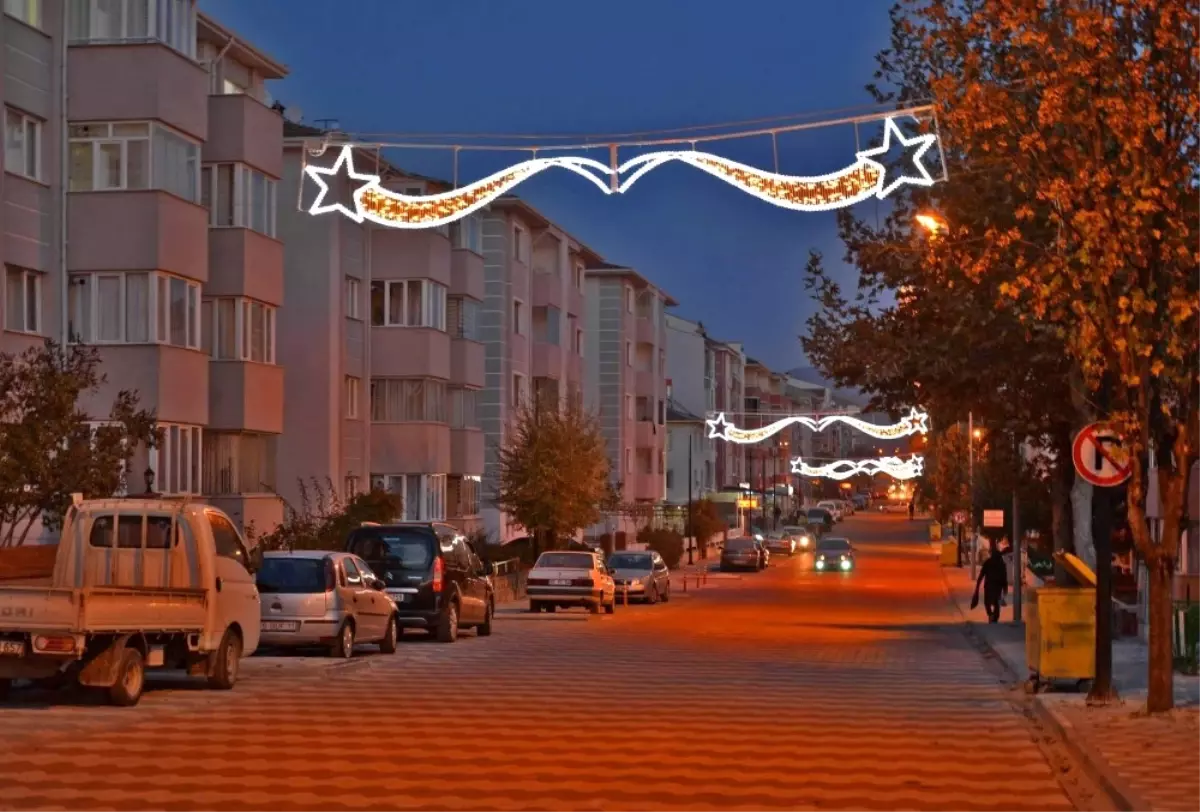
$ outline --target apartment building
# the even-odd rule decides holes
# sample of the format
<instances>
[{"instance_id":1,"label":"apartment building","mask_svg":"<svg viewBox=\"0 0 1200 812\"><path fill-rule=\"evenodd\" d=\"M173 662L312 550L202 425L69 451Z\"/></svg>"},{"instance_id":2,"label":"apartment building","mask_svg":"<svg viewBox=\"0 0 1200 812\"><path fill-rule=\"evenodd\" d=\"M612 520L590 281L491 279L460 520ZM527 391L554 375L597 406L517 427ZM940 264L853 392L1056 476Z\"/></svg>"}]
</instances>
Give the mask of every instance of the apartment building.
<instances>
[{"instance_id":1,"label":"apartment building","mask_svg":"<svg viewBox=\"0 0 1200 812\"><path fill-rule=\"evenodd\" d=\"M625 502L657 503L665 498L666 386L667 349L665 308L678 303L632 268L602 262L586 270L587 336L585 353L587 402L599 415L610 458L612 480L622 485L622 495Z\"/></svg>"},{"instance_id":2,"label":"apartment building","mask_svg":"<svg viewBox=\"0 0 1200 812\"><path fill-rule=\"evenodd\" d=\"M727 414L733 423L741 419L745 401L745 369L746 357L740 343L722 343L710 339L708 345L712 353L714 378L712 411ZM745 446L721 441L714 445L714 480L716 488L740 487L747 479Z\"/></svg>"},{"instance_id":3,"label":"apartment building","mask_svg":"<svg viewBox=\"0 0 1200 812\"><path fill-rule=\"evenodd\" d=\"M341 148L324 146L341 135L287 121L282 196L293 203L281 211L280 230L284 240L287 316L278 327L279 358L289 370L283 440L279 450L280 492L292 503L300 498L301 483L331 483L345 498L374 487L399 494L406 520L445 520L469 532L480 526L484 439L479 416L480 391L484 385L484 346L481 340L481 313L484 294L483 216L477 214L443 228L419 230L390 229L353 221L339 214L307 214L319 190L305 175L305 165L332 166ZM407 172L364 150L355 153L355 170L380 175L383 187L413 195L449 190L450 183ZM345 175L327 178L333 199L348 201L350 189Z\"/></svg>"},{"instance_id":4,"label":"apartment building","mask_svg":"<svg viewBox=\"0 0 1200 812\"><path fill-rule=\"evenodd\" d=\"M668 428L667 455L667 501L676 504L686 500L687 484L691 478L693 496L697 498L715 488L717 446L726 443L708 437L704 427L705 416L714 412L716 400L715 351L716 344L708 336L702 323L668 313L666 317L667 356L667 424ZM692 471L688 473L688 450L690 446Z\"/></svg>"},{"instance_id":5,"label":"apartment building","mask_svg":"<svg viewBox=\"0 0 1200 812\"><path fill-rule=\"evenodd\" d=\"M484 465L490 474L497 470L497 454L507 441L514 416L535 401L543 408L570 400L577 404L583 403L585 326L585 268L600 262L600 256L517 197L505 197L492 204L482 221L483 277L479 336L484 348L484 386L479 403L480 422L486 442ZM492 504L484 504L482 512L484 526L491 537L504 541L525 535L527 531ZM497 484L493 478L485 481L485 493L494 493Z\"/></svg>"},{"instance_id":6,"label":"apartment building","mask_svg":"<svg viewBox=\"0 0 1200 812\"><path fill-rule=\"evenodd\" d=\"M689 411L668 394L666 413L667 436L666 443L666 503L672 505L686 505L692 500L698 500L712 492L711 476L713 472L712 460L706 457L715 441L707 438L705 418Z\"/></svg>"},{"instance_id":7,"label":"apartment building","mask_svg":"<svg viewBox=\"0 0 1200 812\"><path fill-rule=\"evenodd\" d=\"M3 350L17 351L47 338L98 346L107 384L83 405L99 420L105 417L117 390L137 390L143 406L156 410L163 434L159 448L137 451L129 488L140 488L146 476L159 492L205 496L244 523L272 526L280 515L274 488L274 444L283 423L283 373L276 360L276 314L283 295L283 251L276 232L276 185L281 172L282 121L266 95L265 83L285 76L286 68L196 9L193 0L72 0L60 3L5 0L0 18L0 88L5 110L5 146L0 184L5 269Z\"/></svg>"}]
</instances>

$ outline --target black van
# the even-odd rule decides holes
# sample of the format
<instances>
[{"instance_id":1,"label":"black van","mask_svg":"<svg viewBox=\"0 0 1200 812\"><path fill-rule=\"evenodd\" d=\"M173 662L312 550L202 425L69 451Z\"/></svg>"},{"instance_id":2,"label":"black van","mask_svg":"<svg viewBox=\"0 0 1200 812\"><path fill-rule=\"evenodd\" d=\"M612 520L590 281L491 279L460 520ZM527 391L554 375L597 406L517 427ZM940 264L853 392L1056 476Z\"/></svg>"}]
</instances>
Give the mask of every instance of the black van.
<instances>
[{"instance_id":1,"label":"black van","mask_svg":"<svg viewBox=\"0 0 1200 812\"><path fill-rule=\"evenodd\" d=\"M490 567L477 556L462 533L452 526L435 522L404 522L384 525L367 524L353 530L348 536L345 549L363 559L383 582L385 591L396 603L399 627L426 629L441 642L455 642L460 629L474 628L479 636L491 635L495 603Z\"/></svg>"}]
</instances>

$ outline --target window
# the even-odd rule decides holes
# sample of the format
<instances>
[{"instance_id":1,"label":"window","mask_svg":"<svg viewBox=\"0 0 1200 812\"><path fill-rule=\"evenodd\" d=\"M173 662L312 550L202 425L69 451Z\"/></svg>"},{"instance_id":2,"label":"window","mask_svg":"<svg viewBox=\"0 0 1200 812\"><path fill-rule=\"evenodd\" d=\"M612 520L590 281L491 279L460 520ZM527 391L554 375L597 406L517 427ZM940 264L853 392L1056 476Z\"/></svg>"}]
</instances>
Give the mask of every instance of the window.
<instances>
[{"instance_id":1,"label":"window","mask_svg":"<svg viewBox=\"0 0 1200 812\"><path fill-rule=\"evenodd\" d=\"M370 393L371 420L379 422L446 422L445 395L445 382L432 379L371 378Z\"/></svg>"},{"instance_id":2,"label":"window","mask_svg":"<svg viewBox=\"0 0 1200 812\"><path fill-rule=\"evenodd\" d=\"M344 308L346 317L354 319L360 319L361 284L359 279L347 276L344 280Z\"/></svg>"},{"instance_id":3,"label":"window","mask_svg":"<svg viewBox=\"0 0 1200 812\"><path fill-rule=\"evenodd\" d=\"M523 262L527 261L528 257L526 242L527 232L522 228L518 226L514 226L513 231L513 257L516 261Z\"/></svg>"},{"instance_id":4,"label":"window","mask_svg":"<svg viewBox=\"0 0 1200 812\"><path fill-rule=\"evenodd\" d=\"M480 313L480 304L476 300L463 297L448 297L447 302L447 313L446 317L448 329L452 337L480 341L479 319Z\"/></svg>"},{"instance_id":5,"label":"window","mask_svg":"<svg viewBox=\"0 0 1200 812\"><path fill-rule=\"evenodd\" d=\"M13 266L6 266L6 286L5 329L12 331L35 334L40 332L41 298L41 273Z\"/></svg>"},{"instance_id":6,"label":"window","mask_svg":"<svg viewBox=\"0 0 1200 812\"><path fill-rule=\"evenodd\" d=\"M525 385L526 387L525 376L519 373L513 373L512 381L511 402L512 409L520 409L527 401Z\"/></svg>"},{"instance_id":7,"label":"window","mask_svg":"<svg viewBox=\"0 0 1200 812\"><path fill-rule=\"evenodd\" d=\"M576 329L574 332L575 335L574 348L576 354L582 357L584 353L584 333L582 329Z\"/></svg>"},{"instance_id":8,"label":"window","mask_svg":"<svg viewBox=\"0 0 1200 812\"><path fill-rule=\"evenodd\" d=\"M68 327L70 340L77 343L162 343L195 349L200 349L200 287L198 283L160 273L126 272L70 274L68 295Z\"/></svg>"},{"instance_id":9,"label":"window","mask_svg":"<svg viewBox=\"0 0 1200 812\"><path fill-rule=\"evenodd\" d=\"M214 511L206 511L207 518L213 535L216 556L232 559L245 566L248 564L248 555L237 531L228 518L221 514Z\"/></svg>"},{"instance_id":10,"label":"window","mask_svg":"<svg viewBox=\"0 0 1200 812\"><path fill-rule=\"evenodd\" d=\"M221 93L218 95L243 95L247 93L247 88L228 78L224 78L221 83L220 88Z\"/></svg>"},{"instance_id":11,"label":"window","mask_svg":"<svg viewBox=\"0 0 1200 812\"><path fill-rule=\"evenodd\" d=\"M155 486L158 491L168 494L199 493L201 485L201 445L202 427L159 423L158 428L161 434L161 446L150 450L150 467L155 473Z\"/></svg>"},{"instance_id":12,"label":"window","mask_svg":"<svg viewBox=\"0 0 1200 812\"><path fill-rule=\"evenodd\" d=\"M224 163L205 166L201 171L201 202L210 210L210 225L214 227L239 227L248 228L271 237L276 237L277 181L256 170L242 164Z\"/></svg>"},{"instance_id":13,"label":"window","mask_svg":"<svg viewBox=\"0 0 1200 812\"><path fill-rule=\"evenodd\" d=\"M482 218L477 214L472 214L451 224L451 234L454 248L472 251L478 254L482 254Z\"/></svg>"},{"instance_id":14,"label":"window","mask_svg":"<svg viewBox=\"0 0 1200 812\"><path fill-rule=\"evenodd\" d=\"M266 493L274 493L276 488L276 435L208 431L204 434L202 446L202 492L207 495L236 495Z\"/></svg>"},{"instance_id":15,"label":"window","mask_svg":"<svg viewBox=\"0 0 1200 812\"><path fill-rule=\"evenodd\" d=\"M3 12L18 19L32 27L40 28L42 20L42 0L4 0Z\"/></svg>"},{"instance_id":16,"label":"window","mask_svg":"<svg viewBox=\"0 0 1200 812\"><path fill-rule=\"evenodd\" d=\"M448 477L447 490L448 518L464 518L478 515L480 510L480 495L481 477L469 475L458 477Z\"/></svg>"},{"instance_id":17,"label":"window","mask_svg":"<svg viewBox=\"0 0 1200 812\"><path fill-rule=\"evenodd\" d=\"M479 428L478 411L478 390L461 387L449 387L448 391L449 399L449 421L451 428Z\"/></svg>"},{"instance_id":18,"label":"window","mask_svg":"<svg viewBox=\"0 0 1200 812\"><path fill-rule=\"evenodd\" d=\"M624 466L626 474L630 474L633 473L633 454L632 449L626 448L624 451Z\"/></svg>"},{"instance_id":19,"label":"window","mask_svg":"<svg viewBox=\"0 0 1200 812\"><path fill-rule=\"evenodd\" d=\"M583 291L584 281L584 265L581 263L576 263L574 267L574 276L573 280L575 288L580 291Z\"/></svg>"},{"instance_id":20,"label":"window","mask_svg":"<svg viewBox=\"0 0 1200 812\"><path fill-rule=\"evenodd\" d=\"M524 335L526 331L524 321L524 304L519 300L514 300L512 310L512 321L513 333L520 335Z\"/></svg>"},{"instance_id":21,"label":"window","mask_svg":"<svg viewBox=\"0 0 1200 812\"><path fill-rule=\"evenodd\" d=\"M626 419L631 420L635 419L634 399L632 395L626 393L625 398L625 407L626 405L625 413Z\"/></svg>"},{"instance_id":22,"label":"window","mask_svg":"<svg viewBox=\"0 0 1200 812\"><path fill-rule=\"evenodd\" d=\"M351 376L345 376L345 416L349 419L359 419L359 396L361 384L361 379Z\"/></svg>"},{"instance_id":23,"label":"window","mask_svg":"<svg viewBox=\"0 0 1200 812\"><path fill-rule=\"evenodd\" d=\"M424 483L425 509L423 518L427 520L444 519L445 513L447 477L443 473L423 476Z\"/></svg>"},{"instance_id":24,"label":"window","mask_svg":"<svg viewBox=\"0 0 1200 812\"><path fill-rule=\"evenodd\" d=\"M625 291L626 309L628 313L632 314L636 311L634 305L635 299L633 289L630 287L625 287Z\"/></svg>"},{"instance_id":25,"label":"window","mask_svg":"<svg viewBox=\"0 0 1200 812\"><path fill-rule=\"evenodd\" d=\"M625 345L627 366L634 366L634 353L632 341L626 341Z\"/></svg>"},{"instance_id":26,"label":"window","mask_svg":"<svg viewBox=\"0 0 1200 812\"><path fill-rule=\"evenodd\" d=\"M41 180L41 147L42 125L41 121L18 111L5 108L5 170L35 180Z\"/></svg>"},{"instance_id":27,"label":"window","mask_svg":"<svg viewBox=\"0 0 1200 812\"><path fill-rule=\"evenodd\" d=\"M403 521L440 521L446 518L447 475L443 474L371 474L371 485L373 489L383 490L401 496L402 504Z\"/></svg>"},{"instance_id":28,"label":"window","mask_svg":"<svg viewBox=\"0 0 1200 812\"><path fill-rule=\"evenodd\" d=\"M371 326L406 327L425 327L446 331L447 286L425 279L411 279L409 280L377 281L371 282Z\"/></svg>"},{"instance_id":29,"label":"window","mask_svg":"<svg viewBox=\"0 0 1200 812\"><path fill-rule=\"evenodd\" d=\"M200 145L156 122L69 124L69 191L104 191L108 190L161 189L193 202L201 202L200 187Z\"/></svg>"},{"instance_id":30,"label":"window","mask_svg":"<svg viewBox=\"0 0 1200 812\"><path fill-rule=\"evenodd\" d=\"M69 41L73 43L98 43L158 41L190 57L195 57L195 14L191 0L70 0L69 13Z\"/></svg>"},{"instance_id":31,"label":"window","mask_svg":"<svg viewBox=\"0 0 1200 812\"><path fill-rule=\"evenodd\" d=\"M535 341L557 346L561 344L561 312L558 308L550 306L539 306L533 308L533 322Z\"/></svg>"},{"instance_id":32,"label":"window","mask_svg":"<svg viewBox=\"0 0 1200 812\"><path fill-rule=\"evenodd\" d=\"M277 307L253 300L239 297L222 297L203 301L203 321L205 333L204 348L214 359L246 361L271 364L275 363Z\"/></svg>"}]
</instances>

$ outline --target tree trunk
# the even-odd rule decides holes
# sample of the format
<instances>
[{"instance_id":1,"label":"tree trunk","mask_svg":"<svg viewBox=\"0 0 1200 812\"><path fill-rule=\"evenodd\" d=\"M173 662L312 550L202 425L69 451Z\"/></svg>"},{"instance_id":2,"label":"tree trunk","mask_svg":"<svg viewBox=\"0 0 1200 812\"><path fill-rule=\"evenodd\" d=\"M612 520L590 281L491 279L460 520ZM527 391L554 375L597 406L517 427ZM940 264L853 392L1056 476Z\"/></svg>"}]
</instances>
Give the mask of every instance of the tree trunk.
<instances>
[{"instance_id":1,"label":"tree trunk","mask_svg":"<svg viewBox=\"0 0 1200 812\"><path fill-rule=\"evenodd\" d=\"M1174 665L1172 635L1172 568L1169 561L1157 554L1152 561L1146 561L1149 584L1148 608L1149 630L1148 659L1148 687L1147 708L1148 712L1163 712L1173 709L1173 679Z\"/></svg>"},{"instance_id":2,"label":"tree trunk","mask_svg":"<svg viewBox=\"0 0 1200 812\"><path fill-rule=\"evenodd\" d=\"M1051 533L1054 552L1074 552L1076 548L1072 534L1072 507L1070 485L1074 478L1073 465L1059 453L1051 474ZM1066 582L1066 572L1056 558L1054 568L1055 583L1061 584Z\"/></svg>"}]
</instances>

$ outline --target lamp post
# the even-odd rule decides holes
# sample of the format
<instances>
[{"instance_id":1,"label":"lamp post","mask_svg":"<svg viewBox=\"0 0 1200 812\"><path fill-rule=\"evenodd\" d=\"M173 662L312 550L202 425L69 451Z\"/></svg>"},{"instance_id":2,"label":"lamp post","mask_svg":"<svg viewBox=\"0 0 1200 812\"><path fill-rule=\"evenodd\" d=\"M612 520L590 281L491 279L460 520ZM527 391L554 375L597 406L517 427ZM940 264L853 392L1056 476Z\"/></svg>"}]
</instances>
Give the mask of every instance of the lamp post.
<instances>
[{"instance_id":1,"label":"lamp post","mask_svg":"<svg viewBox=\"0 0 1200 812\"><path fill-rule=\"evenodd\" d=\"M694 540L692 536L692 511L693 489L693 457L694 435L689 433L688 437L689 441L688 458L688 487L687 510L685 521L685 532L687 537L688 565L693 564L693 552Z\"/></svg>"},{"instance_id":2,"label":"lamp post","mask_svg":"<svg viewBox=\"0 0 1200 812\"><path fill-rule=\"evenodd\" d=\"M970 576L973 582L977 576L977 563L978 555L975 526L975 511L973 475L974 461L974 447L975 431L973 421L973 412L969 412L968 421L969 475L969 523L971 535L971 547Z\"/></svg>"}]
</instances>

